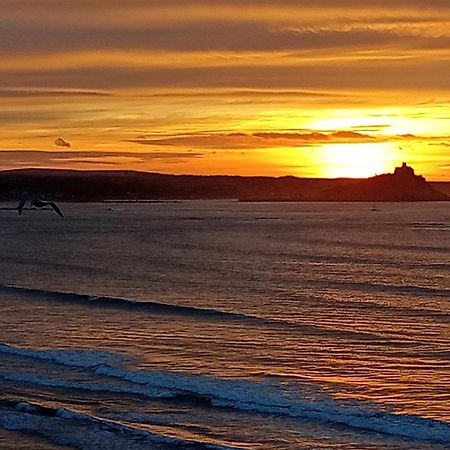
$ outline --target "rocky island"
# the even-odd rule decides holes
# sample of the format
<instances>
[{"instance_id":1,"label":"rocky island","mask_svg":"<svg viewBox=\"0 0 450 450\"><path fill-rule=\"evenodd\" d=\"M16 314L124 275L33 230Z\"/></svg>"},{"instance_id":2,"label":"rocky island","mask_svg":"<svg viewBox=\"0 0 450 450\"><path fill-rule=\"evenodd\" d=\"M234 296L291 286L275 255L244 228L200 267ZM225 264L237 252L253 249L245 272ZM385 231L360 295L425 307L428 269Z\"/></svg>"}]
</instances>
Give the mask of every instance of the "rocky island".
<instances>
[{"instance_id":1,"label":"rocky island","mask_svg":"<svg viewBox=\"0 0 450 450\"><path fill-rule=\"evenodd\" d=\"M413 168L404 163L399 167L395 168L394 173L378 175L367 179L349 182L339 187L327 190L322 193L322 199L329 201L365 201L388 202L440 201L446 201L450 199L446 194L435 189L420 175L416 175Z\"/></svg>"}]
</instances>

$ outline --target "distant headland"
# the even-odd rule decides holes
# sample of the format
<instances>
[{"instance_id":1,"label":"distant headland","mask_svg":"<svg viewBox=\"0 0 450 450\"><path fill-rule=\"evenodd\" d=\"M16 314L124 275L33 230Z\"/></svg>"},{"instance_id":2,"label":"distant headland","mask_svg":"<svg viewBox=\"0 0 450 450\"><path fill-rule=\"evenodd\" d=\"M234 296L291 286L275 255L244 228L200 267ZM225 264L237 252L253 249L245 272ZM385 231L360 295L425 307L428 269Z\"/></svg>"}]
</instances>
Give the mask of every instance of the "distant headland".
<instances>
[{"instance_id":1,"label":"distant headland","mask_svg":"<svg viewBox=\"0 0 450 450\"><path fill-rule=\"evenodd\" d=\"M334 189L323 192L323 198L330 201L362 201L395 202L430 201L446 201L450 200L449 196L438 190L425 180L423 176L415 174L414 169L404 162L401 167L396 167L393 174L384 174L346 184Z\"/></svg>"},{"instance_id":2,"label":"distant headland","mask_svg":"<svg viewBox=\"0 0 450 450\"><path fill-rule=\"evenodd\" d=\"M92 171L41 169L23 169L0 171L0 201L18 201L26 194L46 199L76 202L165 200L184 199L236 199L242 201L270 201L387 202L450 201L450 182L428 182L405 163L400 167L395 168L394 173L378 175L367 179L357 179L343 178L336 179L300 178L292 176L270 177L172 175L156 173L129 171Z\"/></svg>"}]
</instances>

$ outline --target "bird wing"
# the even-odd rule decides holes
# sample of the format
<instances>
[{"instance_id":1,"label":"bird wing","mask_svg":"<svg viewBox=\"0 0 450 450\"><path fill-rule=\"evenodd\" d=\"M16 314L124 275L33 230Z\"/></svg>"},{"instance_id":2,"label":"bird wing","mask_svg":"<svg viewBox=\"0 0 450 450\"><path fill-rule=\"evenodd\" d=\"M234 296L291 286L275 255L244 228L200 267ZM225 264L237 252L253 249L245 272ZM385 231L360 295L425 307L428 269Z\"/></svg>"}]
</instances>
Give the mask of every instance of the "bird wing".
<instances>
[{"instance_id":1,"label":"bird wing","mask_svg":"<svg viewBox=\"0 0 450 450\"><path fill-rule=\"evenodd\" d=\"M19 215L21 215L23 211L24 205L25 207L26 202L27 201L23 200L18 204L17 208Z\"/></svg>"},{"instance_id":2,"label":"bird wing","mask_svg":"<svg viewBox=\"0 0 450 450\"><path fill-rule=\"evenodd\" d=\"M60 217L64 218L64 215L58 205L54 202L50 202L49 204L52 208Z\"/></svg>"}]
</instances>

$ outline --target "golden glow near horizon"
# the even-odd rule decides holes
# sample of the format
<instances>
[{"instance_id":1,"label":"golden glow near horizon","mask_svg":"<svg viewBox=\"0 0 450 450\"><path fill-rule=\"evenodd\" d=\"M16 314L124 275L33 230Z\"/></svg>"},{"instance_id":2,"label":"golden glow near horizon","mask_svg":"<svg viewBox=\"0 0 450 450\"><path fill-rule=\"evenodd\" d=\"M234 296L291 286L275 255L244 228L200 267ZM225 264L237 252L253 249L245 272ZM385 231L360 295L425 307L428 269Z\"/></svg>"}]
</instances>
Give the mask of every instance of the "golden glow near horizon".
<instances>
[{"instance_id":1,"label":"golden glow near horizon","mask_svg":"<svg viewBox=\"0 0 450 450\"><path fill-rule=\"evenodd\" d=\"M332 144L323 146L324 160L323 167L325 171L324 175L328 178L348 177L361 178L389 172L399 159L394 145L390 143L368 143L364 144Z\"/></svg>"},{"instance_id":2,"label":"golden glow near horizon","mask_svg":"<svg viewBox=\"0 0 450 450\"><path fill-rule=\"evenodd\" d=\"M404 160L429 179L450 181L450 3L442 0L392 2L375 0L368 6L356 0L255 1L245 0L174 0L166 4L155 0L69 0L0 0L0 168L41 167L92 169L127 169L175 173L334 177L364 177L391 171ZM59 136L72 144L68 147L54 145Z\"/></svg>"}]
</instances>

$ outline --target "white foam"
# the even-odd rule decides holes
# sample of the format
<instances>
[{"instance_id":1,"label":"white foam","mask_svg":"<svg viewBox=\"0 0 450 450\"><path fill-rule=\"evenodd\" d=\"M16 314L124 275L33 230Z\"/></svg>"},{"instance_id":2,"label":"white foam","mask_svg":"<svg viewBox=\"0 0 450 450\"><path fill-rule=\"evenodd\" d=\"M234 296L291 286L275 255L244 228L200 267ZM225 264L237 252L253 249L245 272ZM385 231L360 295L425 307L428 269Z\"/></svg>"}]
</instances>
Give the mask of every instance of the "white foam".
<instances>
[{"instance_id":1,"label":"white foam","mask_svg":"<svg viewBox=\"0 0 450 450\"><path fill-rule=\"evenodd\" d=\"M98 366L94 371L100 374L117 377L136 383L144 385L176 390L180 392L207 397L213 406L229 407L241 410L280 415L295 418L304 418L326 422L338 423L356 428L374 431L386 434L420 440L428 440L438 442L450 443L450 424L436 420L423 418L419 416L395 414L376 410L375 406L364 402L340 403L332 398L317 400L311 400L275 381L258 383L251 381L229 380L222 380L210 377L163 372L148 372L138 371L132 372L105 366Z\"/></svg>"},{"instance_id":2,"label":"white foam","mask_svg":"<svg viewBox=\"0 0 450 450\"><path fill-rule=\"evenodd\" d=\"M109 364L115 366L120 366L126 361L130 361L130 359L120 355L105 352L84 350L43 350L15 347L4 344L0 344L0 353L10 354L18 356L43 360L72 367L83 368L89 368L94 367L100 364Z\"/></svg>"},{"instance_id":3,"label":"white foam","mask_svg":"<svg viewBox=\"0 0 450 450\"><path fill-rule=\"evenodd\" d=\"M210 450L242 450L238 447L222 445L172 437L146 430L137 429L131 426L120 424L111 420L85 414L66 408L60 408L56 410L54 416L46 416L39 414L42 406L24 402L20 402L13 411L5 410L0 410L0 427L10 430L23 431L32 431L44 436L52 438L55 443L88 449L109 448L127 448L127 443L133 442L133 448L137 448L135 444L144 449L151 448L156 444L165 444L171 447L192 448ZM77 421L77 423L70 424L70 421Z\"/></svg>"},{"instance_id":4,"label":"white foam","mask_svg":"<svg viewBox=\"0 0 450 450\"><path fill-rule=\"evenodd\" d=\"M116 384L100 383L78 382L50 379L42 375L23 373L0 373L0 379L16 383L21 383L60 389L85 390L95 392L102 392L117 393L135 395L140 395L151 398L169 398L177 395L172 391L166 390L156 387L147 386L144 388L140 386L125 384L118 385Z\"/></svg>"},{"instance_id":5,"label":"white foam","mask_svg":"<svg viewBox=\"0 0 450 450\"><path fill-rule=\"evenodd\" d=\"M328 397L316 398L308 397L300 384L290 386L271 380L267 381L225 380L212 377L173 372L126 370L119 366L113 367L107 364L110 360L123 362L123 358L115 359L113 355L97 352L85 352L21 349L1 344L0 352L32 357L60 364L87 369L103 377L112 377L127 382L115 385L52 380L41 376L29 374L2 374L3 378L12 381L39 384L45 386L58 388L85 389L95 391L123 392L151 397L173 397L179 395L190 395L217 407L226 407L246 411L279 415L288 417L337 423L359 429L370 430L386 434L420 440L427 440L450 444L450 424L441 421L410 415L404 415L381 411L366 402L343 403Z\"/></svg>"},{"instance_id":6,"label":"white foam","mask_svg":"<svg viewBox=\"0 0 450 450\"><path fill-rule=\"evenodd\" d=\"M39 408L35 405L25 402L21 402L16 405L16 409L17 411L28 412L34 412L38 411Z\"/></svg>"}]
</instances>

